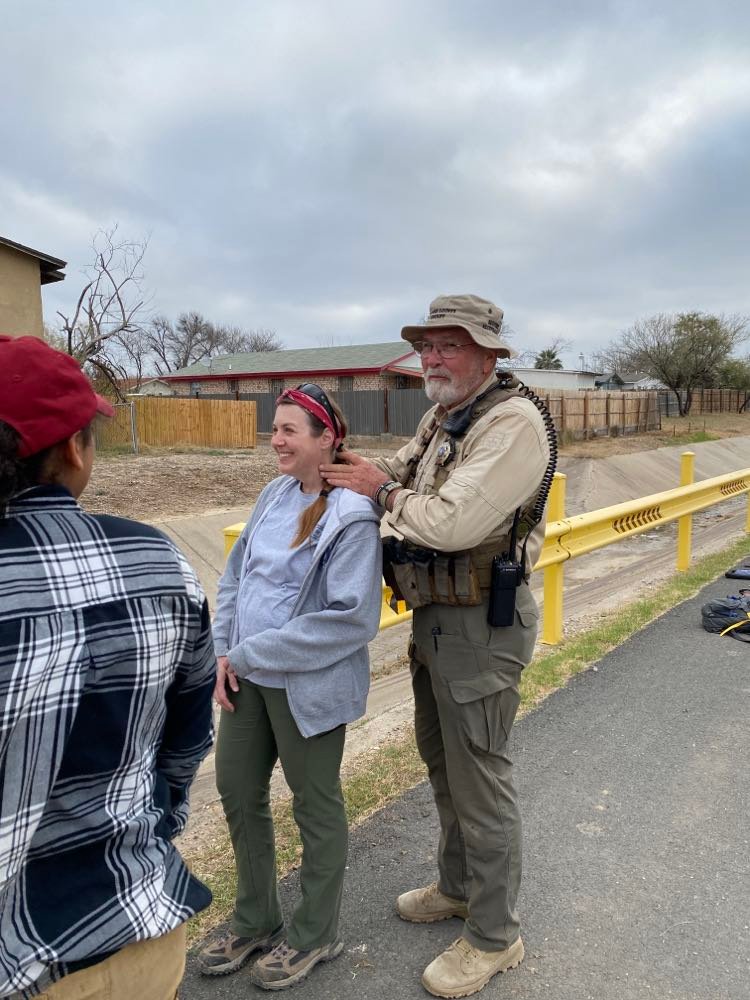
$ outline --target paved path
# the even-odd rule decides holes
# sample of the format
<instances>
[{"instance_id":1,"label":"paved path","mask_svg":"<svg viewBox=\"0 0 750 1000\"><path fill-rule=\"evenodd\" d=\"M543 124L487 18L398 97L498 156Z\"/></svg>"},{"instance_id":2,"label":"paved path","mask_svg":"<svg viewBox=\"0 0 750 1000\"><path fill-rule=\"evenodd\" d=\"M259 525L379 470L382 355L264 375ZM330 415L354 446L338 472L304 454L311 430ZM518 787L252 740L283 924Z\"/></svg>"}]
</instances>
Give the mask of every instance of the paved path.
<instances>
[{"instance_id":1,"label":"paved path","mask_svg":"<svg viewBox=\"0 0 750 1000\"><path fill-rule=\"evenodd\" d=\"M518 723L512 737L525 826L525 874L520 904L528 957L519 969L493 980L481 996L491 998L578 1000L640 1000L647 997L686 1000L750 1000L750 727L750 645L702 632L698 609L705 599L733 591L732 581L722 579L637 634ZM342 922L346 949L338 961L317 970L303 988L309 1000L420 998L426 996L418 980L424 966L461 931L458 920L427 926L408 925L394 916L393 899L400 891L433 880L437 825L429 788L423 784L353 832ZM180 995L185 1000L262 996L249 982L246 971L216 981L198 976L191 958ZM296 874L282 885L286 909L299 893Z\"/></svg>"},{"instance_id":2,"label":"paved path","mask_svg":"<svg viewBox=\"0 0 750 1000\"><path fill-rule=\"evenodd\" d=\"M225 563L223 528L246 521L249 509L245 506L199 515L182 516L154 521L153 523L172 538L176 545L181 549L196 573L207 595L211 609L215 609L217 584Z\"/></svg>"}]
</instances>

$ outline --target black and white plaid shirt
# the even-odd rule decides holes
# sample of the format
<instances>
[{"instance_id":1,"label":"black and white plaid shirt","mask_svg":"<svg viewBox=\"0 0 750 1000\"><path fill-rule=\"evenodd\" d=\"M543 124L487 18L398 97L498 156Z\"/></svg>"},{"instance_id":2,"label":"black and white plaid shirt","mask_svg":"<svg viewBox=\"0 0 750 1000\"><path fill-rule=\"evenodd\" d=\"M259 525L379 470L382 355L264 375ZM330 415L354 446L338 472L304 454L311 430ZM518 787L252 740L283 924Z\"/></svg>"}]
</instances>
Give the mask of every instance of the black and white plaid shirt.
<instances>
[{"instance_id":1,"label":"black and white plaid shirt","mask_svg":"<svg viewBox=\"0 0 750 1000\"><path fill-rule=\"evenodd\" d=\"M173 544L154 528L115 517L87 515L64 488L39 486L16 497L0 515L0 995L34 996L50 983L135 941L161 936L210 903L210 892L190 875L171 841L187 822L189 785L212 740L211 702L215 665L207 604L194 574Z\"/></svg>"}]
</instances>

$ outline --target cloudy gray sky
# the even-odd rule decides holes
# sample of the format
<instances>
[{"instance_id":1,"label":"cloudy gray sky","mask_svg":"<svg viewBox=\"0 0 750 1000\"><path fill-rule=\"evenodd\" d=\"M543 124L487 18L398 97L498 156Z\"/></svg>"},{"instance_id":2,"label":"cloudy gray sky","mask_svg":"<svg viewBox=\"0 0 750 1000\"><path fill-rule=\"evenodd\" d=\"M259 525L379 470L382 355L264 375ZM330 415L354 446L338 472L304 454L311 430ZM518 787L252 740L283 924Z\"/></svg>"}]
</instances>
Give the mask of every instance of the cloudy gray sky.
<instances>
[{"instance_id":1,"label":"cloudy gray sky","mask_svg":"<svg viewBox=\"0 0 750 1000\"><path fill-rule=\"evenodd\" d=\"M127 238L150 237L145 266L154 311L173 316L192 308L217 321L275 329L287 347L392 340L440 292L473 291L502 304L519 348L540 348L557 335L573 341L569 364L601 347L637 317L660 311L699 310L750 313L750 147L750 3L736 1L511 3L498 0L236 0L105 3L5 0L0 41L0 101L3 139L0 160L0 234L67 260L67 281L43 292L47 319L74 299L95 230L116 223Z\"/></svg>"}]
</instances>

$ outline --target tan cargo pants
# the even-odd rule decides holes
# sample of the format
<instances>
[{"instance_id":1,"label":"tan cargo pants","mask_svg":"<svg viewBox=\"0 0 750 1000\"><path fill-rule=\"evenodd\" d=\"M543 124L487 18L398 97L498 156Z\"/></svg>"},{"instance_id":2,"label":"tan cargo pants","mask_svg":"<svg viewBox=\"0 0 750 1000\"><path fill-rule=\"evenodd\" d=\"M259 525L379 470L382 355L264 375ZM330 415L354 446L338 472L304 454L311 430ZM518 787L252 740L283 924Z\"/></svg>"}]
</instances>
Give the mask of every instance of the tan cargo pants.
<instances>
[{"instance_id":1,"label":"tan cargo pants","mask_svg":"<svg viewBox=\"0 0 750 1000\"><path fill-rule=\"evenodd\" d=\"M520 699L518 689L521 672L532 656L538 625L538 608L526 583L517 588L515 624L506 628L491 628L487 623L487 604L463 608L435 604L414 610L412 643L410 649L417 746L429 772L441 827L438 855L439 887L445 895L468 902L469 914L463 934L472 944L485 951L501 950L513 943L521 931L516 906L521 874L521 823L507 743Z\"/></svg>"},{"instance_id":2,"label":"tan cargo pants","mask_svg":"<svg viewBox=\"0 0 750 1000\"><path fill-rule=\"evenodd\" d=\"M102 962L64 977L41 994L38 1000L175 1000L184 973L186 949L186 923L161 937L128 945Z\"/></svg>"}]
</instances>

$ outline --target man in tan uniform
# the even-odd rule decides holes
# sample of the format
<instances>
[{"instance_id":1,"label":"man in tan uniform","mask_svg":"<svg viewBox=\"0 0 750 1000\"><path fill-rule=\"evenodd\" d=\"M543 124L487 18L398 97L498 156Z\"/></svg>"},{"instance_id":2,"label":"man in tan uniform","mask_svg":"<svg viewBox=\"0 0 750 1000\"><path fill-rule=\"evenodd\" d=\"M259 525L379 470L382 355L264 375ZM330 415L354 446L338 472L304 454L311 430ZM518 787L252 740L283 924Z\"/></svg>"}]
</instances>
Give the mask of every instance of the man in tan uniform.
<instances>
[{"instance_id":1,"label":"man in tan uniform","mask_svg":"<svg viewBox=\"0 0 750 1000\"><path fill-rule=\"evenodd\" d=\"M541 414L530 400L497 380L495 359L515 354L499 337L503 312L491 302L471 295L437 297L423 326L406 326L401 333L421 356L427 396L437 404L422 419L414 439L391 458L369 462L349 452L340 456L348 464L323 467L328 482L370 496L384 507L388 532L420 549L403 548L406 565L393 565L405 596L415 608L410 649L417 745L429 772L441 825L437 884L403 893L396 902L399 915L405 920L427 923L455 916L466 919L461 937L427 967L421 980L429 992L442 997L467 996L483 988L495 974L520 964L524 953L516 907L521 871L521 825L507 742L519 702L519 674L532 657L539 613L526 581L543 541L543 517L532 509L550 460L549 438ZM494 627L487 622L493 557L499 553L524 564L510 590L499 596L511 599L509 626ZM521 514L515 552L508 552L515 511Z\"/></svg>"}]
</instances>

